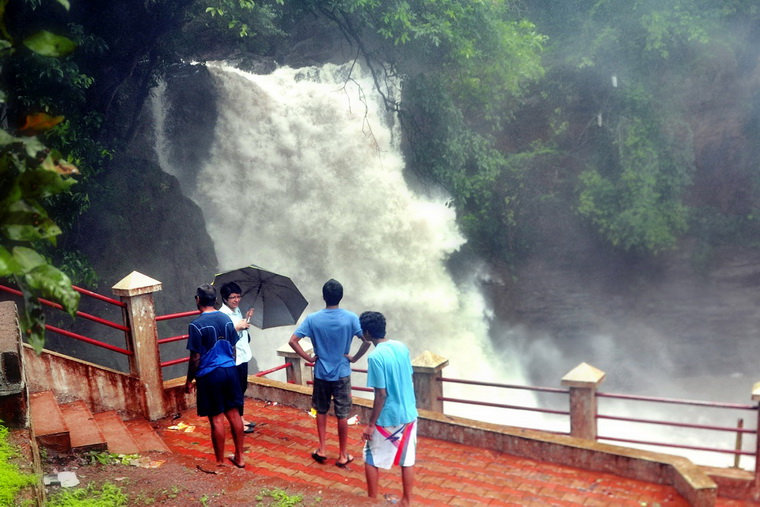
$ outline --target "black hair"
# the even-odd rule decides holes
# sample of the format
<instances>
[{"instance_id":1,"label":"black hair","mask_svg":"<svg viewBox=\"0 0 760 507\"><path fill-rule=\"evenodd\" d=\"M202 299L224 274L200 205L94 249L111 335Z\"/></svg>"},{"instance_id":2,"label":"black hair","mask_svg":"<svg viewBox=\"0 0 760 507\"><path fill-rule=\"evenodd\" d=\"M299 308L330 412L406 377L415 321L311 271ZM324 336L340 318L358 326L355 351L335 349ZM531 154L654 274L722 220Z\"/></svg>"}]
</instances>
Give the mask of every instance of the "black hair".
<instances>
[{"instance_id":1,"label":"black hair","mask_svg":"<svg viewBox=\"0 0 760 507\"><path fill-rule=\"evenodd\" d=\"M242 295L242 290L239 285L235 282L227 282L221 286L220 290L220 294L224 302L226 303L230 295L234 293Z\"/></svg>"},{"instance_id":2,"label":"black hair","mask_svg":"<svg viewBox=\"0 0 760 507\"><path fill-rule=\"evenodd\" d=\"M334 306L339 304L343 296L343 286L337 281L333 279L329 279L323 286L322 291L323 297L328 307L329 306Z\"/></svg>"},{"instance_id":3,"label":"black hair","mask_svg":"<svg viewBox=\"0 0 760 507\"><path fill-rule=\"evenodd\" d=\"M203 284L198 287L196 292L196 296L200 305L204 307L214 306L216 302L216 289L212 285L208 284Z\"/></svg>"},{"instance_id":4,"label":"black hair","mask_svg":"<svg viewBox=\"0 0 760 507\"><path fill-rule=\"evenodd\" d=\"M385 338L386 332L386 322L385 317L381 313L373 311L365 311L360 316L360 323L362 330L368 332L372 338L379 339Z\"/></svg>"}]
</instances>

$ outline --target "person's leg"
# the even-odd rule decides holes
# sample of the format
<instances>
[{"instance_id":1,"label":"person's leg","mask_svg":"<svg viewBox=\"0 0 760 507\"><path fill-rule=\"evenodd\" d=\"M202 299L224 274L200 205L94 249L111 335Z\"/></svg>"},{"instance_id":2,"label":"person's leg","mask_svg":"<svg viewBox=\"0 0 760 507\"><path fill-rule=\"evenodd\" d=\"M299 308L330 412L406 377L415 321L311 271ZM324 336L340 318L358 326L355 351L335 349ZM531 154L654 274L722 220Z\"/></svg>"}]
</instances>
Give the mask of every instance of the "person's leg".
<instances>
[{"instance_id":1,"label":"person's leg","mask_svg":"<svg viewBox=\"0 0 760 507\"><path fill-rule=\"evenodd\" d=\"M312 406L316 411L316 425L318 437L318 447L311 457L320 462L324 462L327 456L326 452L327 414L329 410L331 394L330 387L330 383L316 378L313 385Z\"/></svg>"},{"instance_id":2,"label":"person's leg","mask_svg":"<svg viewBox=\"0 0 760 507\"><path fill-rule=\"evenodd\" d=\"M247 361L246 363L242 363L236 366L237 371L240 376L240 383L241 391L243 395L243 400L245 397L245 393L247 389L248 385L248 375L249 367ZM245 426L250 425L256 425L248 421L247 421L243 415L244 413L244 408L242 404L239 411L244 430L246 430ZM252 426L249 430L249 433L253 431Z\"/></svg>"},{"instance_id":3,"label":"person's leg","mask_svg":"<svg viewBox=\"0 0 760 507\"><path fill-rule=\"evenodd\" d=\"M379 472L378 468L372 465L365 463L365 473L367 484L368 497L373 498L377 498Z\"/></svg>"},{"instance_id":4,"label":"person's leg","mask_svg":"<svg viewBox=\"0 0 760 507\"><path fill-rule=\"evenodd\" d=\"M237 374L238 372L241 391L244 397L247 388L248 363L242 363L236 366ZM240 415L242 419L244 411L243 405L239 410ZM243 426L246 422L243 417Z\"/></svg>"},{"instance_id":5,"label":"person's leg","mask_svg":"<svg viewBox=\"0 0 760 507\"><path fill-rule=\"evenodd\" d=\"M238 466L244 465L243 450L244 440L244 436L242 420L238 408L234 408L229 410L224 414L229 422L231 427L233 442L235 450L234 459L234 463Z\"/></svg>"},{"instance_id":6,"label":"person's leg","mask_svg":"<svg viewBox=\"0 0 760 507\"><path fill-rule=\"evenodd\" d=\"M321 456L326 456L326 437L327 417L327 413L317 413L316 420L317 431L318 435L319 445L316 453Z\"/></svg>"},{"instance_id":7,"label":"person's leg","mask_svg":"<svg viewBox=\"0 0 760 507\"><path fill-rule=\"evenodd\" d=\"M347 449L348 427L347 418L337 418L338 437L339 443L339 452L338 463L346 463L350 461L349 456L346 450Z\"/></svg>"},{"instance_id":8,"label":"person's leg","mask_svg":"<svg viewBox=\"0 0 760 507\"><path fill-rule=\"evenodd\" d=\"M414 484L414 470L413 466L405 467L401 466L402 483L403 493L403 497L400 503L402 506L406 506L411 505L412 497L412 492Z\"/></svg>"},{"instance_id":9,"label":"person's leg","mask_svg":"<svg viewBox=\"0 0 760 507\"><path fill-rule=\"evenodd\" d=\"M337 420L337 424L339 444L339 455L337 464L341 465L347 463L353 459L347 452L348 426L348 417L349 417L352 403L350 377L345 377L333 383L333 400L335 413Z\"/></svg>"},{"instance_id":10,"label":"person's leg","mask_svg":"<svg viewBox=\"0 0 760 507\"><path fill-rule=\"evenodd\" d=\"M223 412L218 414L213 416L209 416L210 427L211 431L211 438L217 464L224 464L224 449L225 437L224 416Z\"/></svg>"}]
</instances>

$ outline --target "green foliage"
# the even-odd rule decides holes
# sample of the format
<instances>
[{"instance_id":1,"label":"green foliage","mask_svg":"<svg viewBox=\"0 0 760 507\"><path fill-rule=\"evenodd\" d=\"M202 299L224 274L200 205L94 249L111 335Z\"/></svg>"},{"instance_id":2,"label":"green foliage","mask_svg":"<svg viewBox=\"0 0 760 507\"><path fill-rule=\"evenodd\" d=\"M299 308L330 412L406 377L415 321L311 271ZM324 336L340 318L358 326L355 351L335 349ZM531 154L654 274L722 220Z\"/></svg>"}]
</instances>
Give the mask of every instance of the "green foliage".
<instances>
[{"instance_id":1,"label":"green foliage","mask_svg":"<svg viewBox=\"0 0 760 507\"><path fill-rule=\"evenodd\" d=\"M106 482L100 488L93 483L89 483L86 487L81 488L63 489L59 492L50 496L46 505L50 507L116 507L128 505L128 496L123 493L122 489L112 483Z\"/></svg>"},{"instance_id":2,"label":"green foliage","mask_svg":"<svg viewBox=\"0 0 760 507\"><path fill-rule=\"evenodd\" d=\"M99 464L102 465L130 465L140 456L136 454L118 454L106 452L92 451L88 453L91 465Z\"/></svg>"},{"instance_id":3,"label":"green foliage","mask_svg":"<svg viewBox=\"0 0 760 507\"><path fill-rule=\"evenodd\" d=\"M269 505L274 505L278 507L289 507L303 503L303 499L302 495L289 495L286 491L279 489L263 489L256 498L257 502L262 502L267 496L273 500Z\"/></svg>"},{"instance_id":4,"label":"green foliage","mask_svg":"<svg viewBox=\"0 0 760 507\"><path fill-rule=\"evenodd\" d=\"M39 253L41 241L54 245L61 230L48 214L43 203L52 196L67 192L76 181L71 177L78 172L77 168L64 159L59 152L46 147L38 136L62 121L63 117L53 117L43 112L26 116L26 123L18 129L19 135L0 129L0 232L3 242L0 246L0 278L13 278L23 294L24 303L20 317L21 328L28 341L39 351L44 343L44 315L37 298L42 297L59 302L69 314L75 315L80 295L72 289L70 279ZM73 42L45 31L25 38L25 45L35 53L51 57L71 50ZM7 59L13 52L9 51L2 56Z\"/></svg>"},{"instance_id":5,"label":"green foliage","mask_svg":"<svg viewBox=\"0 0 760 507\"><path fill-rule=\"evenodd\" d=\"M19 455L18 453L8 441L8 428L0 424L0 505L15 505L14 499L17 493L23 488L33 484L40 479L35 475L22 473L15 464L11 463L11 459Z\"/></svg>"},{"instance_id":6,"label":"green foliage","mask_svg":"<svg viewBox=\"0 0 760 507\"><path fill-rule=\"evenodd\" d=\"M187 12L182 45L187 49L194 50L199 42L214 40L214 45L221 43L244 50L253 51L265 49L267 38L277 38L286 36L279 26L279 8L284 4L284 0L257 1L247 0L194 0L191 7ZM203 51L204 47L197 47L198 51Z\"/></svg>"},{"instance_id":7,"label":"green foliage","mask_svg":"<svg viewBox=\"0 0 760 507\"><path fill-rule=\"evenodd\" d=\"M579 191L578 212L591 221L611 244L626 250L656 253L674 246L676 239L687 229L687 208L681 203L681 195L690 178L693 165L688 159L688 152L678 157L679 152L675 146L664 144L660 140L667 137L662 129L656 130L652 128L651 118L648 123L640 117L622 118L616 126L617 136L614 142L618 149L615 171L607 167L604 172L591 168L581 173L579 177Z\"/></svg>"},{"instance_id":8,"label":"green foliage","mask_svg":"<svg viewBox=\"0 0 760 507\"><path fill-rule=\"evenodd\" d=\"M389 61L408 77L420 74L436 75L468 120L474 114L478 120L498 121L501 111L510 97L519 96L524 90L525 86L543 74L540 58L545 39L527 19L519 17L509 2L488 2L452 0L413 0L401 2L383 2L367 0L337 0L321 1L314 0L303 2L334 20L342 30L355 40L367 58ZM380 47L373 49L367 48L365 39L370 39L377 33L386 44L378 41Z\"/></svg>"}]
</instances>

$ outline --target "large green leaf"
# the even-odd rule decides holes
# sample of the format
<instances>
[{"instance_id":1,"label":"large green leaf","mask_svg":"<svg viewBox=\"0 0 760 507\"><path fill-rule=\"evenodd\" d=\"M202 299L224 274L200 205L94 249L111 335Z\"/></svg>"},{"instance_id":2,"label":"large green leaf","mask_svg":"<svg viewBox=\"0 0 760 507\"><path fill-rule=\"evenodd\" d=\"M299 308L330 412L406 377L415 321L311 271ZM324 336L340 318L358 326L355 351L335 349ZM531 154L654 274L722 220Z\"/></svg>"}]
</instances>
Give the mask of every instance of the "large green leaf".
<instances>
[{"instance_id":1,"label":"large green leaf","mask_svg":"<svg viewBox=\"0 0 760 507\"><path fill-rule=\"evenodd\" d=\"M76 49L76 44L71 40L66 37L54 34L45 30L37 32L23 41L25 46L36 53L45 56L59 57L68 55Z\"/></svg>"},{"instance_id":2,"label":"large green leaf","mask_svg":"<svg viewBox=\"0 0 760 507\"><path fill-rule=\"evenodd\" d=\"M58 173L51 170L43 169L38 169L23 173L19 178L19 183L25 198L43 198L68 190L76 181L71 178L63 178Z\"/></svg>"},{"instance_id":3,"label":"large green leaf","mask_svg":"<svg viewBox=\"0 0 760 507\"><path fill-rule=\"evenodd\" d=\"M46 259L36 251L30 248L21 246L13 248L13 255L16 260L21 266L22 273L28 271L30 271L37 267L47 263Z\"/></svg>"},{"instance_id":4,"label":"large green leaf","mask_svg":"<svg viewBox=\"0 0 760 507\"><path fill-rule=\"evenodd\" d=\"M25 201L16 201L10 205L7 212L3 216L2 224L0 224L0 232L9 239L16 241L33 241L41 239L46 239L54 242L55 238L61 233L61 229L48 217L46 212L43 208L34 206Z\"/></svg>"},{"instance_id":5,"label":"large green leaf","mask_svg":"<svg viewBox=\"0 0 760 507\"><path fill-rule=\"evenodd\" d=\"M78 306L80 295L72 287L71 281L67 275L58 269L48 263L44 263L27 272L23 276L24 284L42 297L59 302L69 314L73 316L76 312Z\"/></svg>"},{"instance_id":6,"label":"large green leaf","mask_svg":"<svg viewBox=\"0 0 760 507\"><path fill-rule=\"evenodd\" d=\"M6 248L0 245L0 277L7 277L12 275L21 271L21 265Z\"/></svg>"}]
</instances>

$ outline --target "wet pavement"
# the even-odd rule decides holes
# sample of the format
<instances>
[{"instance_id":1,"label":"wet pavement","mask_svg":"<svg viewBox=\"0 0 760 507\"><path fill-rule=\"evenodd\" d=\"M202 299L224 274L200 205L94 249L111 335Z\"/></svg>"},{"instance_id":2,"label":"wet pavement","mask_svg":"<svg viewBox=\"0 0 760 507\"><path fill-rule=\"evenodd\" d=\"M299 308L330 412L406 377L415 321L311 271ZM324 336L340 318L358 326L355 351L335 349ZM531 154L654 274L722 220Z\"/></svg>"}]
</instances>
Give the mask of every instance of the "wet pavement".
<instances>
[{"instance_id":1,"label":"wet pavement","mask_svg":"<svg viewBox=\"0 0 760 507\"><path fill-rule=\"evenodd\" d=\"M413 500L417 505L503 505L584 505L651 506L656 505L685 506L689 503L672 487L542 462L488 450L419 436ZM356 459L344 469L334 465L338 453L335 420L332 416L328 422L328 461L321 465L310 458L317 441L314 418L307 412L299 409L246 398L246 418L257 423L255 431L246 435L246 472L285 480L292 484L321 488L340 493L349 499L355 497L357 503L365 503L366 495L361 435L363 426L359 424L349 426L349 451ZM198 418L193 407L175 419L169 418L160 421L160 434L173 452L208 460L212 467L214 459L207 418ZM380 495L393 501L401 495L400 470L380 470ZM717 505L725 507L747 504L719 498ZM232 442L227 431L227 455L232 454Z\"/></svg>"}]
</instances>

